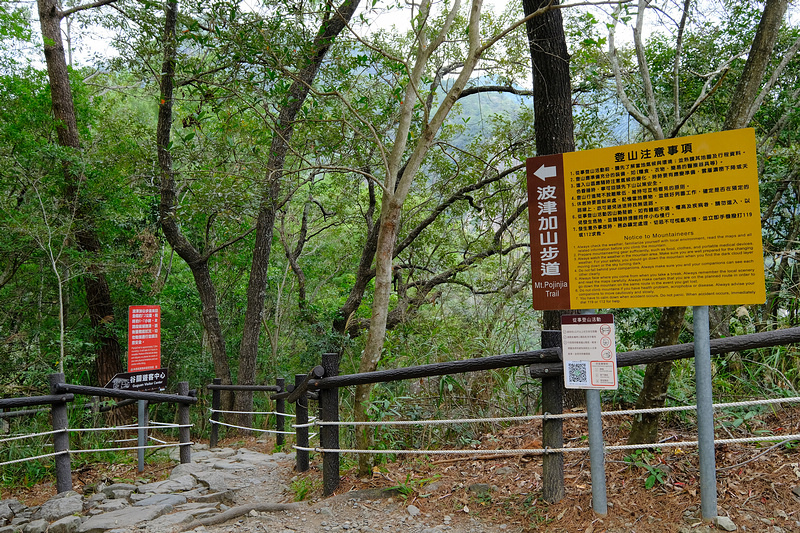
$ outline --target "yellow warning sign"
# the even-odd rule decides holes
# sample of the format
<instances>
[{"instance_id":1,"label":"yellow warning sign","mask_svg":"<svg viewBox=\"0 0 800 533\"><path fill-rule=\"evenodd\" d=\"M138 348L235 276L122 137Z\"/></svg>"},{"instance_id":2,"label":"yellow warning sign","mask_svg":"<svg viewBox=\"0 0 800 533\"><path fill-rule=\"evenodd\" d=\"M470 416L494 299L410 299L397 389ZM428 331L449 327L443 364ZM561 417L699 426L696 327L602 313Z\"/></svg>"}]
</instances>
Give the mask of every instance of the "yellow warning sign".
<instances>
[{"instance_id":1,"label":"yellow warning sign","mask_svg":"<svg viewBox=\"0 0 800 533\"><path fill-rule=\"evenodd\" d=\"M764 303L765 293L755 138L752 128L528 159L528 184L535 309L575 309L685 305L714 305Z\"/></svg>"}]
</instances>

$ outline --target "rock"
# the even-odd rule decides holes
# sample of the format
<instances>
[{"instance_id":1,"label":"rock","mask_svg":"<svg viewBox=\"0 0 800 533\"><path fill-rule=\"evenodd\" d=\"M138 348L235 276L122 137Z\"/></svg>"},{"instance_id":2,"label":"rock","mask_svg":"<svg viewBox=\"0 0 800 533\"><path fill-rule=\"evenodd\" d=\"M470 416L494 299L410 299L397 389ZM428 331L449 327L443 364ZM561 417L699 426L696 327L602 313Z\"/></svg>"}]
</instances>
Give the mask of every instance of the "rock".
<instances>
[{"instance_id":1,"label":"rock","mask_svg":"<svg viewBox=\"0 0 800 533\"><path fill-rule=\"evenodd\" d=\"M49 525L48 521L44 519L37 519L25 525L22 529L23 533L45 533Z\"/></svg>"},{"instance_id":2,"label":"rock","mask_svg":"<svg viewBox=\"0 0 800 533\"><path fill-rule=\"evenodd\" d=\"M417 507L413 505L408 505L407 510L408 514L412 517L416 517L420 515L421 514L421 510Z\"/></svg>"},{"instance_id":3,"label":"rock","mask_svg":"<svg viewBox=\"0 0 800 533\"><path fill-rule=\"evenodd\" d=\"M91 517L86 521L82 523L78 530L78 533L102 533L106 530L123 527L128 527L132 526L153 520L172 511L172 506L168 505L156 505L145 507L130 507L117 511L106 513Z\"/></svg>"},{"instance_id":4,"label":"rock","mask_svg":"<svg viewBox=\"0 0 800 533\"><path fill-rule=\"evenodd\" d=\"M228 501L229 502L233 500L233 491L225 491L223 492L219 492L203 494L192 499L199 503L212 503L223 502Z\"/></svg>"},{"instance_id":5,"label":"rock","mask_svg":"<svg viewBox=\"0 0 800 533\"><path fill-rule=\"evenodd\" d=\"M726 531L736 531L738 528L730 518L725 516L717 516L713 521L717 528Z\"/></svg>"},{"instance_id":6,"label":"rock","mask_svg":"<svg viewBox=\"0 0 800 533\"><path fill-rule=\"evenodd\" d=\"M190 475L194 476L198 473L206 470L206 467L200 464L196 463L187 463L183 464L179 464L175 466L170 474L170 479L175 479L183 476Z\"/></svg>"},{"instance_id":7,"label":"rock","mask_svg":"<svg viewBox=\"0 0 800 533\"><path fill-rule=\"evenodd\" d=\"M53 522L70 515L79 514L83 511L83 501L81 495L73 491L66 491L55 496L49 500L42 504L38 512L34 514L34 518L42 519L48 522Z\"/></svg>"},{"instance_id":8,"label":"rock","mask_svg":"<svg viewBox=\"0 0 800 533\"><path fill-rule=\"evenodd\" d=\"M109 498L116 498L117 496L121 496L125 498L129 495L137 490L137 486L132 484L122 483L116 483L101 488L99 492L103 493ZM123 495L126 490L128 494Z\"/></svg>"},{"instance_id":9,"label":"rock","mask_svg":"<svg viewBox=\"0 0 800 533\"><path fill-rule=\"evenodd\" d=\"M479 496L488 494L490 491L490 487L488 484L479 483L473 484L468 487L468 491L473 493Z\"/></svg>"},{"instance_id":10,"label":"rock","mask_svg":"<svg viewBox=\"0 0 800 533\"><path fill-rule=\"evenodd\" d=\"M513 472L512 468L507 466L503 466L503 467L498 468L495 470L495 474L500 475L511 475Z\"/></svg>"},{"instance_id":11,"label":"rock","mask_svg":"<svg viewBox=\"0 0 800 533\"><path fill-rule=\"evenodd\" d=\"M93 504L97 504L102 503L102 502L107 500L108 498L106 495L101 492L99 493L95 493L90 496L87 501L89 503Z\"/></svg>"},{"instance_id":12,"label":"rock","mask_svg":"<svg viewBox=\"0 0 800 533\"><path fill-rule=\"evenodd\" d=\"M11 508L9 504L5 501L0 501L0 525L4 525L8 522L14 517L14 513Z\"/></svg>"},{"instance_id":13,"label":"rock","mask_svg":"<svg viewBox=\"0 0 800 533\"><path fill-rule=\"evenodd\" d=\"M183 496L178 494L156 494L145 499L134 503L134 506L138 507L149 506L156 506L167 505L171 507L175 507L186 503L187 499Z\"/></svg>"},{"instance_id":14,"label":"rock","mask_svg":"<svg viewBox=\"0 0 800 533\"><path fill-rule=\"evenodd\" d=\"M792 488L792 493L799 498L800 498L800 486L797 486Z\"/></svg>"},{"instance_id":15,"label":"rock","mask_svg":"<svg viewBox=\"0 0 800 533\"><path fill-rule=\"evenodd\" d=\"M48 533L76 533L82 522L82 519L78 516L67 516L51 524L48 530Z\"/></svg>"},{"instance_id":16,"label":"rock","mask_svg":"<svg viewBox=\"0 0 800 533\"><path fill-rule=\"evenodd\" d=\"M225 477L222 473L213 471L204 471L202 472L198 472L194 474L195 479L201 484L204 485L214 492L223 492L228 490L228 485Z\"/></svg>"},{"instance_id":17,"label":"rock","mask_svg":"<svg viewBox=\"0 0 800 533\"><path fill-rule=\"evenodd\" d=\"M193 476L189 475L184 475L176 478L159 482L144 484L137 487L138 492L142 494L150 493L159 494L167 494L172 492L187 491L195 488L195 480Z\"/></svg>"},{"instance_id":18,"label":"rock","mask_svg":"<svg viewBox=\"0 0 800 533\"><path fill-rule=\"evenodd\" d=\"M103 512L108 512L117 511L130 506L130 504L126 501L128 500L115 499L111 500L108 500L97 505L96 509Z\"/></svg>"},{"instance_id":19,"label":"rock","mask_svg":"<svg viewBox=\"0 0 800 533\"><path fill-rule=\"evenodd\" d=\"M191 512L185 511L167 514L147 523L146 528L150 531L159 533L173 529L176 525L190 523L194 520L194 516Z\"/></svg>"}]
</instances>

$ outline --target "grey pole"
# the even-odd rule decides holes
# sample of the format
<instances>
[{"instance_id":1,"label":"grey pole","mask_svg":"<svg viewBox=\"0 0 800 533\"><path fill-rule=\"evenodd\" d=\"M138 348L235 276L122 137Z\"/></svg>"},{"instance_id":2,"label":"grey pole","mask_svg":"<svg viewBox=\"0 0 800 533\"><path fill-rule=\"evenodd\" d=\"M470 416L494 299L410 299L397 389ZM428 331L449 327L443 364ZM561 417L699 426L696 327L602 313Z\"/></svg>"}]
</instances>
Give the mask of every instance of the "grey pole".
<instances>
[{"instance_id":1,"label":"grey pole","mask_svg":"<svg viewBox=\"0 0 800 533\"><path fill-rule=\"evenodd\" d=\"M717 501L716 472L714 442L714 426L711 361L710 355L709 311L707 306L694 306L693 311L695 363L697 408L701 502L701 513L704 520L712 520L717 517Z\"/></svg>"},{"instance_id":2,"label":"grey pole","mask_svg":"<svg viewBox=\"0 0 800 533\"><path fill-rule=\"evenodd\" d=\"M600 390L587 388L586 393L590 457L590 465L592 489L592 498L593 510L600 515L606 515L608 511L604 454L604 444L601 411L602 411Z\"/></svg>"},{"instance_id":3,"label":"grey pole","mask_svg":"<svg viewBox=\"0 0 800 533\"><path fill-rule=\"evenodd\" d=\"M137 451L137 456L138 472L144 472L145 450L143 447L147 444L147 431L146 427L148 424L148 404L147 400L138 400L138 442L139 449Z\"/></svg>"},{"instance_id":4,"label":"grey pole","mask_svg":"<svg viewBox=\"0 0 800 533\"><path fill-rule=\"evenodd\" d=\"M607 515L607 496L604 451L604 442L602 422L602 407L600 390L594 389L586 389L586 395L590 458L590 468L592 488L592 498L593 510L599 515ZM593 314L596 310L581 310L579 314Z\"/></svg>"}]
</instances>

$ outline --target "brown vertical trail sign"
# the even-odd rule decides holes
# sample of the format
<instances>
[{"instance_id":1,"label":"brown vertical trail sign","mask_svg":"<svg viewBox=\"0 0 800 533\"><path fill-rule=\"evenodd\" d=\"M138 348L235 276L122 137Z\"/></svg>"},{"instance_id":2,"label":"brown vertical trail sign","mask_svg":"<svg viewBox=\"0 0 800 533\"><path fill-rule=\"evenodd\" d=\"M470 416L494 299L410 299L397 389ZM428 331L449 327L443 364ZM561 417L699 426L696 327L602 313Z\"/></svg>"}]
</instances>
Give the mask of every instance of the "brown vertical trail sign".
<instances>
[{"instance_id":1,"label":"brown vertical trail sign","mask_svg":"<svg viewBox=\"0 0 800 533\"><path fill-rule=\"evenodd\" d=\"M542 310L701 305L734 305L764 303L765 293L755 135L751 128L527 159L527 173L534 308Z\"/></svg>"}]
</instances>

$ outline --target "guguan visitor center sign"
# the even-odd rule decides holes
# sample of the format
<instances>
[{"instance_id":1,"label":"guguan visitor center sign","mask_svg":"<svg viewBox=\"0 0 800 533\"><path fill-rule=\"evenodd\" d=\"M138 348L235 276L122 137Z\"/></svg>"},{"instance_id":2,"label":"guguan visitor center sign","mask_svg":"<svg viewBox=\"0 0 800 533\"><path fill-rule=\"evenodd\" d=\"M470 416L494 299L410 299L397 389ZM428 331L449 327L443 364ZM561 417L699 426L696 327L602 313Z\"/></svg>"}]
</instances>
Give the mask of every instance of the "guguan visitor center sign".
<instances>
[{"instance_id":1,"label":"guguan visitor center sign","mask_svg":"<svg viewBox=\"0 0 800 533\"><path fill-rule=\"evenodd\" d=\"M539 310L747 304L764 303L765 294L755 137L754 129L743 129L527 159L527 173L534 308Z\"/></svg>"}]
</instances>

